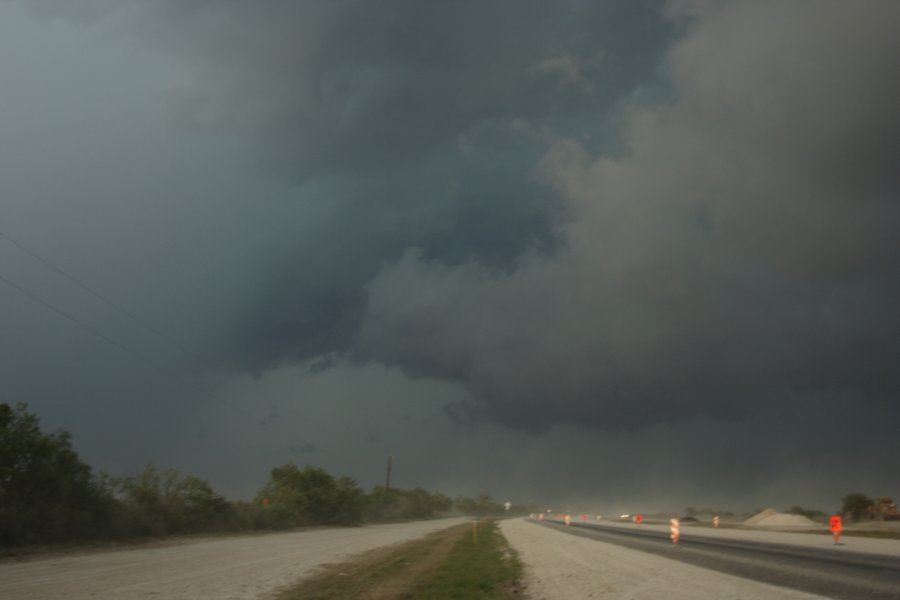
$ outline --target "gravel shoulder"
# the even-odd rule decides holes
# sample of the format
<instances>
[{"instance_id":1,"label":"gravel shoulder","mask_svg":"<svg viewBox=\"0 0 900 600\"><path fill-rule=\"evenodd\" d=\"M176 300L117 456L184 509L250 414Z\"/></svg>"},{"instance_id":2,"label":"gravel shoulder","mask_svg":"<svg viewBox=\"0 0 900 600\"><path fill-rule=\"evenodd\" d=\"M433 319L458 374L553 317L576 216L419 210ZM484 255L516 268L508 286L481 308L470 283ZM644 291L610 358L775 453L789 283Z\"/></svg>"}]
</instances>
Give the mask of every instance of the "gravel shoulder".
<instances>
[{"instance_id":1,"label":"gravel shoulder","mask_svg":"<svg viewBox=\"0 0 900 600\"><path fill-rule=\"evenodd\" d=\"M108 600L162 598L169 600L212 598L219 600L269 599L280 589L293 583L322 565L347 559L356 554L382 546L408 541L468 521L462 518L429 521L335 529L326 529L277 534L198 541L169 546L93 553L86 555L67 555L0 563L0 597L21 600L81 599Z\"/></svg>"},{"instance_id":2,"label":"gravel shoulder","mask_svg":"<svg viewBox=\"0 0 900 600\"><path fill-rule=\"evenodd\" d=\"M656 600L663 598L674 600L819 600L823 597L740 578L614 545L574 536L519 519L501 522L501 531L525 563L525 586L531 600L551 600L583 598L636 600Z\"/></svg>"}]
</instances>

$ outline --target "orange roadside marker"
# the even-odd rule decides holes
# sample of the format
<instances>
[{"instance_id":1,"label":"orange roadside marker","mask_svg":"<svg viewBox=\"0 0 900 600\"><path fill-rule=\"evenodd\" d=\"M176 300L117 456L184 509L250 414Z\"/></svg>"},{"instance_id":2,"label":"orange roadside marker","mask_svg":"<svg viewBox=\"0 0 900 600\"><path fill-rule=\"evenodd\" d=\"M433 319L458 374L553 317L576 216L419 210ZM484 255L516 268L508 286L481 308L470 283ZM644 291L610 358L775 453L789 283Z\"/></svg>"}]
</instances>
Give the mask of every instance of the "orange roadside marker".
<instances>
[{"instance_id":1,"label":"orange roadside marker","mask_svg":"<svg viewBox=\"0 0 900 600\"><path fill-rule=\"evenodd\" d=\"M836 515L830 517L830 527L831 533L834 539L834 543L837 545L842 532L842 520L841 516Z\"/></svg>"}]
</instances>

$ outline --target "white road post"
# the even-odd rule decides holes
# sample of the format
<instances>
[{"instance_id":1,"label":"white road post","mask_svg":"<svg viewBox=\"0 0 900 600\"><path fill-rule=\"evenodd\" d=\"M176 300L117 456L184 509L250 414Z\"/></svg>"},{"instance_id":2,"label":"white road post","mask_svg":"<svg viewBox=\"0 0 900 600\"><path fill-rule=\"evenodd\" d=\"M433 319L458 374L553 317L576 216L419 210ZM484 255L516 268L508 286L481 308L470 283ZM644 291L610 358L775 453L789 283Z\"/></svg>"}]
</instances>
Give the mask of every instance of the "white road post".
<instances>
[{"instance_id":1,"label":"white road post","mask_svg":"<svg viewBox=\"0 0 900 600\"><path fill-rule=\"evenodd\" d=\"M673 544L677 545L680 538L680 521L676 518L672 518L670 521L670 536Z\"/></svg>"}]
</instances>

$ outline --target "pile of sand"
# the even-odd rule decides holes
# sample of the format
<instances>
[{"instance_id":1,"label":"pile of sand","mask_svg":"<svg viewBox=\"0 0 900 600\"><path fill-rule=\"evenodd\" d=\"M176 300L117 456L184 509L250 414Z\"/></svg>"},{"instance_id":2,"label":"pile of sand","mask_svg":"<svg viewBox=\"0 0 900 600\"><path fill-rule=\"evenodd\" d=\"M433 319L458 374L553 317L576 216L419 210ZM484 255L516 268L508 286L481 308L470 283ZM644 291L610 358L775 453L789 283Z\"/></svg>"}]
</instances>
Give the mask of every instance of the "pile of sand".
<instances>
[{"instance_id":1,"label":"pile of sand","mask_svg":"<svg viewBox=\"0 0 900 600\"><path fill-rule=\"evenodd\" d=\"M805 516L800 515L780 513L770 508L764 510L743 522L745 525L759 527L810 527L818 525Z\"/></svg>"},{"instance_id":2,"label":"pile of sand","mask_svg":"<svg viewBox=\"0 0 900 600\"><path fill-rule=\"evenodd\" d=\"M818 525L815 522L804 516L792 514L777 514L765 518L758 522L756 526L763 527L814 527Z\"/></svg>"},{"instance_id":3,"label":"pile of sand","mask_svg":"<svg viewBox=\"0 0 900 600\"><path fill-rule=\"evenodd\" d=\"M743 525L752 526L757 526L759 522L766 518L780 514L779 512L771 508L768 508L764 510L744 521Z\"/></svg>"}]
</instances>

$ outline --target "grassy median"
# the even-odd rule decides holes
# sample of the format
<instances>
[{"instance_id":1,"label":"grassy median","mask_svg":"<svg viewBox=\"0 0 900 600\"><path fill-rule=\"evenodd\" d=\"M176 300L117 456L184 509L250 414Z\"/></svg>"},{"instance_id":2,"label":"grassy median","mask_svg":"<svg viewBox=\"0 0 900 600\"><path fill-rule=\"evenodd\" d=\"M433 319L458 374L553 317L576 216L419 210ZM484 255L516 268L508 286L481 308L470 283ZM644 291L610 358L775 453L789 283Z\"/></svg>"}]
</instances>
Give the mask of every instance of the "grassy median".
<instances>
[{"instance_id":1,"label":"grassy median","mask_svg":"<svg viewBox=\"0 0 900 600\"><path fill-rule=\"evenodd\" d=\"M521 563L500 532L495 521L480 521L476 527L468 524L440 531L421 539L367 552L351 561L327 566L295 586L280 593L277 600L342 600L347 599L380 600L413 599L428 600L463 599L505 599L521 597Z\"/></svg>"}]
</instances>

